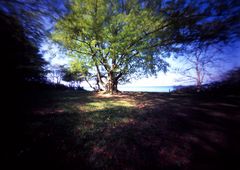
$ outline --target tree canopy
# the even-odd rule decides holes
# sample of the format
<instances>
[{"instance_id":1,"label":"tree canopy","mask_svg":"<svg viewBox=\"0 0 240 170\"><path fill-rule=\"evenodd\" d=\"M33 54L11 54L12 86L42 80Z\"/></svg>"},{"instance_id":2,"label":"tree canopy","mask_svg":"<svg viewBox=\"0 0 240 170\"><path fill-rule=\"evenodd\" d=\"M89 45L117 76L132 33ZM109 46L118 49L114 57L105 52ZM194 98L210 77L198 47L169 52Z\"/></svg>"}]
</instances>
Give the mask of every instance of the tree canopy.
<instances>
[{"instance_id":1,"label":"tree canopy","mask_svg":"<svg viewBox=\"0 0 240 170\"><path fill-rule=\"evenodd\" d=\"M157 0L151 1L144 0L140 1L136 0L131 0L127 1L121 0L70 0L69 13L56 23L54 31L51 36L52 40L60 44L68 51L68 55L75 60L80 60L79 64L84 64L90 71L94 71L101 86L110 92L117 91L117 86L119 82L125 82L132 78L139 78L143 76L155 75L159 71L167 71L168 64L163 58L170 56L170 52L178 52L186 45L193 43L206 44L216 43L229 40L238 35L239 24L237 21L238 14L234 14L235 9L232 4L223 2L214 4L215 1L193 1L177 0L161 1ZM231 24L231 29L227 27ZM227 5L225 8L221 5ZM230 3L236 2L234 0Z\"/></svg>"}]
</instances>

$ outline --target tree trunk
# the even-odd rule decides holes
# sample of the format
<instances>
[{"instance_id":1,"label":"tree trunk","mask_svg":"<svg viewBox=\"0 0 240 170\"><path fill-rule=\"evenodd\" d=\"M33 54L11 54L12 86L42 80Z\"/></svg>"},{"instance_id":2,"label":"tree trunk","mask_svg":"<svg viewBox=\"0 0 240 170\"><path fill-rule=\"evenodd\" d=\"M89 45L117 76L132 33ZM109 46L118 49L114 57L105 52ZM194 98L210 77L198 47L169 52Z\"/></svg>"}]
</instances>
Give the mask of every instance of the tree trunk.
<instances>
[{"instance_id":1,"label":"tree trunk","mask_svg":"<svg viewBox=\"0 0 240 170\"><path fill-rule=\"evenodd\" d=\"M97 86L98 86L98 89L100 91L102 90L100 86L100 84L103 86L104 86L104 82L102 81L102 76L98 66L95 62L96 70L97 70ZM101 83L99 84L99 83Z\"/></svg>"},{"instance_id":2,"label":"tree trunk","mask_svg":"<svg viewBox=\"0 0 240 170\"><path fill-rule=\"evenodd\" d=\"M197 61L196 64L196 69L195 67L197 76L196 82L197 92L200 92L201 86L202 85L201 78L201 72L199 66L200 68L199 64L200 64L199 60L199 56L197 56L196 61Z\"/></svg>"},{"instance_id":3,"label":"tree trunk","mask_svg":"<svg viewBox=\"0 0 240 170\"><path fill-rule=\"evenodd\" d=\"M110 80L109 79L108 83L107 87L108 85L107 91L108 93L113 94L118 92L117 86L118 82L113 80Z\"/></svg>"},{"instance_id":4,"label":"tree trunk","mask_svg":"<svg viewBox=\"0 0 240 170\"><path fill-rule=\"evenodd\" d=\"M108 82L106 87L106 91L111 94L117 93L118 91L117 87L118 83L118 79L115 77L114 76L113 72L110 72L108 75Z\"/></svg>"},{"instance_id":5,"label":"tree trunk","mask_svg":"<svg viewBox=\"0 0 240 170\"><path fill-rule=\"evenodd\" d=\"M99 78L97 76L96 80L96 84L98 88L97 91L102 91L102 90L99 83Z\"/></svg>"}]
</instances>

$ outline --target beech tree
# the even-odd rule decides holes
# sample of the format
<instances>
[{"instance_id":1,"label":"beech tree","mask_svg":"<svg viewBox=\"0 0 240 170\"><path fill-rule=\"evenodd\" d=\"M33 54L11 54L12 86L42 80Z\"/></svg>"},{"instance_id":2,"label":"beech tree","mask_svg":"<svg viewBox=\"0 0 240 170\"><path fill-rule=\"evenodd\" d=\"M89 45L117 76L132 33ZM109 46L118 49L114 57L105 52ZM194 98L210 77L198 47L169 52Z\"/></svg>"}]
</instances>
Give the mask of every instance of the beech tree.
<instances>
[{"instance_id":1,"label":"beech tree","mask_svg":"<svg viewBox=\"0 0 240 170\"><path fill-rule=\"evenodd\" d=\"M228 11L235 11L235 8L230 8L231 4L227 4L229 8L224 8L220 5L212 4L213 1L196 1L174 0L165 1L129 0L70 0L69 12L56 23L54 30L51 35L52 40L65 48L69 56L75 59L80 60L79 64L87 67L89 72L94 72L101 87L110 93L117 92L117 85L130 79L154 75L160 71L167 71L168 64L164 59L170 55L170 53L177 52L183 49L184 45L189 45L194 42L202 42L202 44L210 44L228 40L238 34L237 29L239 25L235 14ZM227 27L231 24L231 28Z\"/></svg>"}]
</instances>

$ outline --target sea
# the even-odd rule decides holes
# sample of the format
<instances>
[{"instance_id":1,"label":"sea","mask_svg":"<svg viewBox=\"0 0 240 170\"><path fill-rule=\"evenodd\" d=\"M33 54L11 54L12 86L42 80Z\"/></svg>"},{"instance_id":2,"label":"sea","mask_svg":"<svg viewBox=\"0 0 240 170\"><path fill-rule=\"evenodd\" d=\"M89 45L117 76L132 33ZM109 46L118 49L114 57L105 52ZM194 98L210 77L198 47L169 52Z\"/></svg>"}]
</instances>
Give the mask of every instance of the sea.
<instances>
[{"instance_id":1,"label":"sea","mask_svg":"<svg viewBox=\"0 0 240 170\"><path fill-rule=\"evenodd\" d=\"M119 84L118 89L118 90L123 91L141 92L170 92L174 90L175 88L175 86L120 86Z\"/></svg>"}]
</instances>

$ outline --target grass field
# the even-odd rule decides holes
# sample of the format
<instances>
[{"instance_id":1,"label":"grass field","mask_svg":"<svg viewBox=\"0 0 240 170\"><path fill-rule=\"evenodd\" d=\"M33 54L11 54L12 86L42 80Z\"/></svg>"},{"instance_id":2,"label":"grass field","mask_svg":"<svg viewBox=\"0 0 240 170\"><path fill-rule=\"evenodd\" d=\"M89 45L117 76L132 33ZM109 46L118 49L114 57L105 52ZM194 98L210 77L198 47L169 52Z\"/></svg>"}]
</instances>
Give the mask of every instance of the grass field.
<instances>
[{"instance_id":1,"label":"grass field","mask_svg":"<svg viewBox=\"0 0 240 170\"><path fill-rule=\"evenodd\" d=\"M215 96L203 95L197 95L166 93L125 93L111 96L100 93L65 91L56 92L57 91L38 94L27 96L18 105L17 113L24 115L17 120L14 138L14 144L8 152L8 160L18 167L29 169L111 169L160 169L165 170L186 169L197 169L202 170L209 169L235 169L239 167L240 141L240 95L234 95Z\"/></svg>"}]
</instances>

